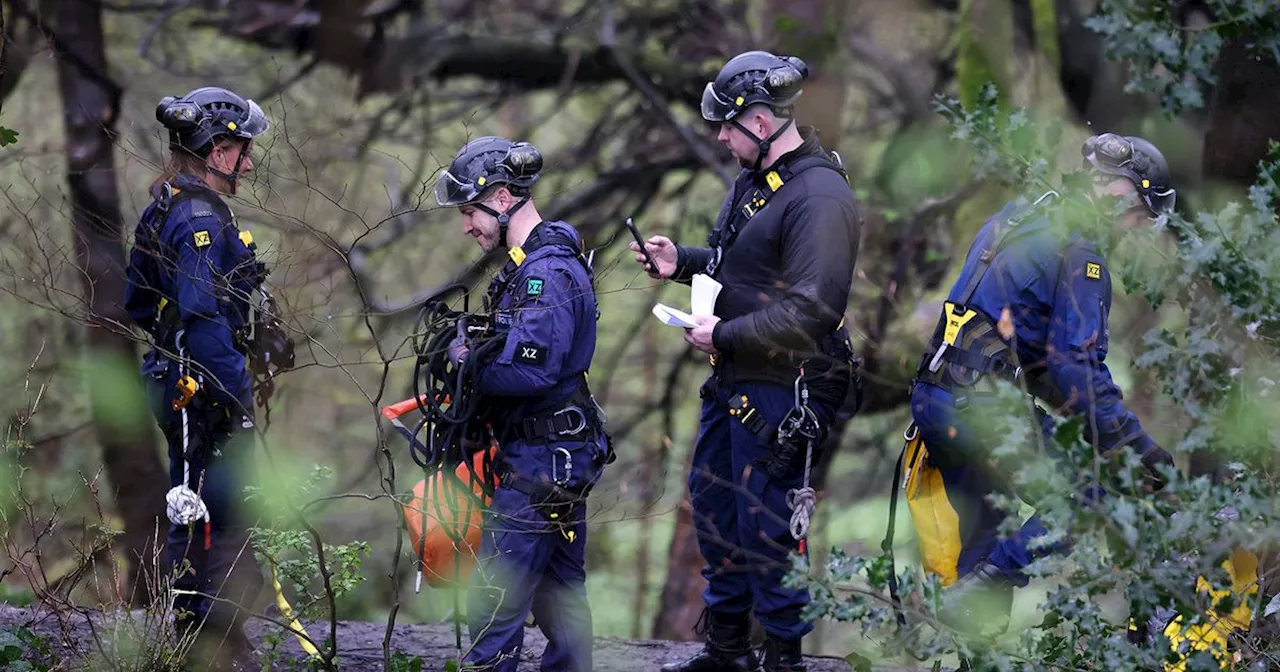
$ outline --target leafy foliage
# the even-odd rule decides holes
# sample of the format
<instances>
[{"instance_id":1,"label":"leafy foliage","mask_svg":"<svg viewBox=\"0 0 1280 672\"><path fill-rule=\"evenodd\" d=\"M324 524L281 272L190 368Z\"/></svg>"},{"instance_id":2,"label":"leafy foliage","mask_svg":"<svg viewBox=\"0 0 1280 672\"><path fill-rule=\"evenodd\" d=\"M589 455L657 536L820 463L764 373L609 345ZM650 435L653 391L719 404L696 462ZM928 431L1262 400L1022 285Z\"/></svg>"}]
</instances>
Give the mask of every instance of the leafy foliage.
<instances>
[{"instance_id":1,"label":"leafy foliage","mask_svg":"<svg viewBox=\"0 0 1280 672\"><path fill-rule=\"evenodd\" d=\"M397 651L391 656L390 663L390 672L422 672L424 664L423 659L419 656L410 656L401 651Z\"/></svg>"},{"instance_id":2,"label":"leafy foliage","mask_svg":"<svg viewBox=\"0 0 1280 672\"><path fill-rule=\"evenodd\" d=\"M266 524L250 529L256 556L263 565L273 569L282 585L291 588L287 593L300 596L291 616L301 622L330 621L337 599L355 590L364 580L361 571L362 559L372 551L368 542L358 540L344 544L324 543L316 530L306 522L306 509L315 494L324 490L332 475L332 470L315 464L311 472L297 482L271 488L269 493L259 488L248 488L250 501L265 502L263 510L271 513ZM328 663L336 644L325 629L306 633ZM284 631L270 635L272 643L277 644L290 633Z\"/></svg>"},{"instance_id":3,"label":"leafy foliage","mask_svg":"<svg viewBox=\"0 0 1280 672\"><path fill-rule=\"evenodd\" d=\"M895 568L906 626L898 628L887 592L893 569L890 555L854 556L833 549L824 577L810 580L814 598L805 616L858 623L883 657L925 660L952 653L981 662L982 669L1157 669L1180 660L1171 647L1177 641L1185 671L1218 669L1219 660L1209 653L1188 654L1187 642L1174 633L1207 628L1212 613L1229 614L1240 605L1224 563L1236 552L1269 549L1280 540L1280 517L1274 479L1267 471L1280 430L1274 405L1277 320L1280 312L1280 269L1265 251L1275 248L1280 231L1275 208L1279 200L1280 147L1275 144L1246 200L1188 218L1178 212L1162 216L1146 231L1123 231L1112 224L1125 206L1115 197L1095 197L1083 171L1055 172L1053 156L1064 132L1059 122L1032 123L1025 110L1004 111L993 87L987 86L972 107L939 96L934 107L953 127L953 137L969 145L978 176L1002 179L1032 200L1049 191L1058 195L1042 206L1053 224L1095 240L1129 292L1141 292L1152 305L1180 308L1185 324L1153 328L1136 366L1148 368L1185 414L1188 428L1174 451L1212 450L1230 462L1224 473L1190 479L1169 472L1170 484L1155 495L1144 491L1140 461L1129 449L1105 456L1084 439L1082 418L1058 419L1051 445L1043 446L1025 392L1004 381L989 418L1000 443L990 454L1022 500L1033 506L1048 531L1044 544L1070 540L1072 553L1038 559L1026 573L1057 581L1036 610L1045 616L1038 626L1000 633L1002 606L987 614L979 604L965 623L944 619L951 598L933 574L922 576L913 568ZM1235 642L1245 663L1277 664L1265 643L1244 638ZM1147 643L1130 642L1128 623L1143 625L1163 614ZM1103 606L1107 598L1123 597L1128 611L1117 614ZM996 495L993 503L1017 514L1018 500ZM797 557L791 581L804 581L807 563ZM1001 534L1015 531L1022 518L1010 515ZM1180 619L1180 630L1162 629L1170 614ZM1261 604L1248 605L1260 616ZM1094 497L1098 485L1107 495Z\"/></svg>"},{"instance_id":4,"label":"leafy foliage","mask_svg":"<svg viewBox=\"0 0 1280 672\"><path fill-rule=\"evenodd\" d=\"M52 647L48 639L33 634L28 628L20 626L12 630L0 630L0 669L12 672L29 672L46 671L52 669Z\"/></svg>"},{"instance_id":5,"label":"leafy foliage","mask_svg":"<svg viewBox=\"0 0 1280 672\"><path fill-rule=\"evenodd\" d=\"M1211 0L1207 3L1214 15L1213 21L1203 29L1183 26L1176 21L1176 3L1150 2L1139 0L1101 0L1098 14L1086 20L1086 26L1104 37L1104 50L1108 58L1130 62L1130 78L1125 87L1126 92L1158 93L1163 112L1174 115L1188 108L1201 108L1205 102L1203 89L1216 83L1212 66L1224 42L1233 39L1242 39L1252 56L1280 61L1280 15L1273 0Z\"/></svg>"}]
</instances>

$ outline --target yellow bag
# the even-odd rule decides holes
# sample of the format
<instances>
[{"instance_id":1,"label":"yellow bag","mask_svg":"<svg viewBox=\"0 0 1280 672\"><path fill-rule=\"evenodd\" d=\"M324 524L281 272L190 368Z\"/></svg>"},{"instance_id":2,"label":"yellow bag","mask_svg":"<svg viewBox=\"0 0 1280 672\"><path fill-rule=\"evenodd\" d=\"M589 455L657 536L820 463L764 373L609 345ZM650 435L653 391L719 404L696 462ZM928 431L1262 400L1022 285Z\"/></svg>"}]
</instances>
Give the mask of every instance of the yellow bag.
<instances>
[{"instance_id":1,"label":"yellow bag","mask_svg":"<svg viewBox=\"0 0 1280 672\"><path fill-rule=\"evenodd\" d=\"M958 515L948 500L941 471L927 462L928 452L916 426L912 423L904 433L905 444L902 472L897 475L904 490L917 539L918 550L925 570L938 575L943 586L949 586L957 580L957 566L961 545Z\"/></svg>"},{"instance_id":2,"label":"yellow bag","mask_svg":"<svg viewBox=\"0 0 1280 672\"><path fill-rule=\"evenodd\" d=\"M958 516L947 496L941 471L927 462L928 450L915 425L911 424L904 433L905 442L901 462L902 468L897 477L906 497L917 539L918 550L925 570L937 574L943 586L949 586L957 580L957 565L961 547ZM1231 579L1237 605L1229 614L1220 614L1211 608L1206 614L1206 622L1183 628L1181 616L1166 625L1164 632L1175 649L1184 641L1188 642L1190 651L1209 650L1219 661L1222 669L1237 661L1239 655L1226 650L1230 632L1249 629L1253 614L1249 600L1258 593L1258 557L1246 549L1236 549L1223 564ZM1227 590L1213 590L1205 577L1197 578L1197 591L1210 594L1214 604L1227 595ZM1164 672L1186 672L1185 656L1180 662L1164 664Z\"/></svg>"},{"instance_id":3,"label":"yellow bag","mask_svg":"<svg viewBox=\"0 0 1280 672\"><path fill-rule=\"evenodd\" d=\"M1221 614L1211 608L1206 613L1205 622L1183 628L1181 615L1174 619L1164 628L1164 633L1169 639L1174 651L1186 640L1189 651L1209 651L1219 661L1221 669L1226 669L1233 663L1239 661L1239 653L1228 651L1228 637L1233 631L1246 630L1250 627L1253 614L1250 604L1250 598L1257 595L1258 587L1258 557L1248 550L1236 548L1223 565L1232 581L1231 589L1214 590L1203 576L1197 577L1197 592L1208 593L1215 604L1228 595L1229 590L1235 594L1236 607L1229 614ZM1186 664L1184 655L1177 663L1164 663L1164 672L1185 672Z\"/></svg>"}]
</instances>

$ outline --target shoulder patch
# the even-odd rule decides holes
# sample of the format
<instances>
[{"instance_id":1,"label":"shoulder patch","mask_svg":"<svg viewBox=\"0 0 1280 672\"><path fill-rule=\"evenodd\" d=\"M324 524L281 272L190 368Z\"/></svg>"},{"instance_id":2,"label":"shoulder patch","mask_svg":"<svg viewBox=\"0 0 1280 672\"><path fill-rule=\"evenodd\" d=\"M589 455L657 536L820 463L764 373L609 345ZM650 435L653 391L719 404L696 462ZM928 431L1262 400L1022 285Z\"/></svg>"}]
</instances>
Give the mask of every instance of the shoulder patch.
<instances>
[{"instance_id":1,"label":"shoulder patch","mask_svg":"<svg viewBox=\"0 0 1280 672\"><path fill-rule=\"evenodd\" d=\"M522 362L538 365L544 364L546 359L546 348L531 342L520 342L517 346L516 359Z\"/></svg>"},{"instance_id":2,"label":"shoulder patch","mask_svg":"<svg viewBox=\"0 0 1280 672\"><path fill-rule=\"evenodd\" d=\"M207 230L195 231L193 236L195 245L198 248L210 245L211 243L211 236Z\"/></svg>"},{"instance_id":3,"label":"shoulder patch","mask_svg":"<svg viewBox=\"0 0 1280 672\"><path fill-rule=\"evenodd\" d=\"M189 215L191 218L214 217L218 217L218 210L213 204L205 198L200 196L192 196L189 202Z\"/></svg>"},{"instance_id":4,"label":"shoulder patch","mask_svg":"<svg viewBox=\"0 0 1280 672\"><path fill-rule=\"evenodd\" d=\"M1087 279L1098 280L1101 278L1101 264L1094 262L1086 262L1085 267L1085 275Z\"/></svg>"},{"instance_id":5,"label":"shoulder patch","mask_svg":"<svg viewBox=\"0 0 1280 672\"><path fill-rule=\"evenodd\" d=\"M538 296L543 292L545 281L541 278L535 277L531 277L527 279L526 288L526 294L530 296Z\"/></svg>"}]
</instances>

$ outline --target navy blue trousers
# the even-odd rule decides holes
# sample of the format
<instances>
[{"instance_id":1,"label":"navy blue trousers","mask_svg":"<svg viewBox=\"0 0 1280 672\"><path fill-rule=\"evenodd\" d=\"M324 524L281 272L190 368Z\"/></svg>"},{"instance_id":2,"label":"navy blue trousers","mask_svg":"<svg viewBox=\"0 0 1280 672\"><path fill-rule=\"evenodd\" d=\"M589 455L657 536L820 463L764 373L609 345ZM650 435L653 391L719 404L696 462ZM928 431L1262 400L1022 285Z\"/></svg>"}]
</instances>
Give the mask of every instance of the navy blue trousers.
<instances>
[{"instance_id":1,"label":"navy blue trousers","mask_svg":"<svg viewBox=\"0 0 1280 672\"><path fill-rule=\"evenodd\" d=\"M527 615L531 614L548 641L541 660L541 670L587 672L593 668L592 649L593 631L586 587L587 504L582 502L563 512L537 506L530 495L514 488L498 487L486 513L483 534L468 597L468 623L473 645L462 660L469 669L515 672L520 658ZM565 475L565 459L556 449L568 451L573 469L565 486L573 488L598 479L606 457L605 437L601 437L589 441L547 444L511 441L501 446L501 457L507 468L528 479Z\"/></svg>"},{"instance_id":2,"label":"navy blue trousers","mask_svg":"<svg viewBox=\"0 0 1280 672\"><path fill-rule=\"evenodd\" d=\"M709 610L727 614L740 614L754 609L758 621L769 634L784 639L797 639L812 631L812 625L799 616L810 598L807 588L785 588L781 581L790 566L788 553L800 550L790 531L791 512L786 502L786 491L803 486L803 451L797 457L799 463L788 478L774 479L752 462L767 457L774 450L728 412L726 404L731 395L745 395L770 425L776 426L794 405L794 391L789 387L765 383L739 383L726 390L711 382L704 386L701 421L688 480L699 550L705 562L702 574L708 581L703 600ZM833 405L810 400L809 404L823 426L829 426L836 411Z\"/></svg>"},{"instance_id":3,"label":"navy blue trousers","mask_svg":"<svg viewBox=\"0 0 1280 672\"><path fill-rule=\"evenodd\" d=\"M263 586L262 570L249 543L243 490L252 461L253 438L251 431L242 431L211 446L222 453L215 457L206 452L190 464L188 486L199 494L211 515L207 550L204 521L186 525L169 524L166 562L176 577L173 588L195 594L179 594L174 597L180 620L198 625L207 623L219 628L236 627L246 618ZM184 470L182 414L171 407L180 374L176 362L163 361L144 370L149 403L168 444L170 488L183 484ZM188 434L197 431L195 413L188 413Z\"/></svg>"}]
</instances>

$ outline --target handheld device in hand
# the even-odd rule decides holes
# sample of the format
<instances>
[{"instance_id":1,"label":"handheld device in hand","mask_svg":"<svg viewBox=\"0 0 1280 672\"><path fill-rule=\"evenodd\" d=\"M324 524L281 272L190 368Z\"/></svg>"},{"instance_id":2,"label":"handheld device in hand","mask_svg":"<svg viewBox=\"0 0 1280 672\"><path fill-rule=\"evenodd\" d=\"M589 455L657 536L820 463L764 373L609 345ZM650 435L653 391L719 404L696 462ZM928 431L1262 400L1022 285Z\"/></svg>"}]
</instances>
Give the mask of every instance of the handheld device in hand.
<instances>
[{"instance_id":1,"label":"handheld device in hand","mask_svg":"<svg viewBox=\"0 0 1280 672\"><path fill-rule=\"evenodd\" d=\"M646 270L657 273L657 265L647 250L645 241L639 233L633 222L632 218L628 217L626 221L626 226L637 243L646 260Z\"/></svg>"}]
</instances>

